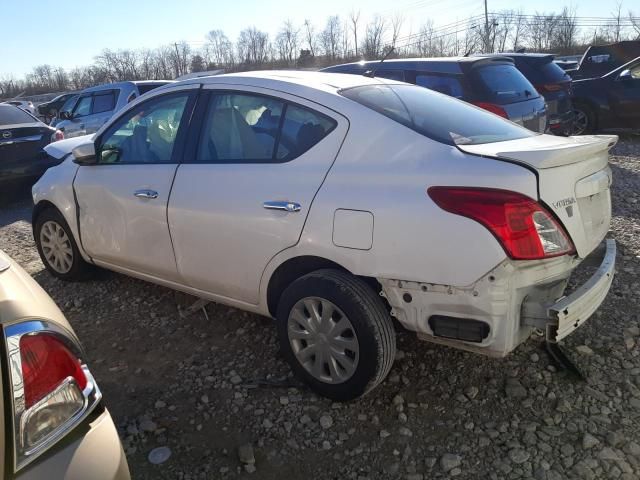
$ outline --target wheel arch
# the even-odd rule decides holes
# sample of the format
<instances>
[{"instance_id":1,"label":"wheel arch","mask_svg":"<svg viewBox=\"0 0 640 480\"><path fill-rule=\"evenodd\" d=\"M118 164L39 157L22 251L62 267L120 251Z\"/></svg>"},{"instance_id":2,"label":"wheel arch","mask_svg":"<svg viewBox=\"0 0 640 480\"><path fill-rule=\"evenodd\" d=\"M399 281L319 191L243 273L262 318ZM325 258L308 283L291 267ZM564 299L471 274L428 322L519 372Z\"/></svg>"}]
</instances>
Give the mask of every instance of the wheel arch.
<instances>
[{"instance_id":1,"label":"wheel arch","mask_svg":"<svg viewBox=\"0 0 640 480\"><path fill-rule=\"evenodd\" d=\"M60 211L51 201L47 200L42 200L34 205L32 212L32 218L31 222L32 226L32 230L33 230L35 234L35 227L36 221L39 215L46 209L51 208Z\"/></svg>"},{"instance_id":2,"label":"wheel arch","mask_svg":"<svg viewBox=\"0 0 640 480\"><path fill-rule=\"evenodd\" d=\"M300 255L289 258L276 267L269 279L266 291L266 299L268 311L271 316L275 318L279 300L282 294L286 288L299 278L314 271L322 269L331 269L338 270L349 273L361 279L371 286L374 291L379 292L381 288L379 284L375 278L356 275L347 268L340 264L332 260L320 256L310 255Z\"/></svg>"}]
</instances>

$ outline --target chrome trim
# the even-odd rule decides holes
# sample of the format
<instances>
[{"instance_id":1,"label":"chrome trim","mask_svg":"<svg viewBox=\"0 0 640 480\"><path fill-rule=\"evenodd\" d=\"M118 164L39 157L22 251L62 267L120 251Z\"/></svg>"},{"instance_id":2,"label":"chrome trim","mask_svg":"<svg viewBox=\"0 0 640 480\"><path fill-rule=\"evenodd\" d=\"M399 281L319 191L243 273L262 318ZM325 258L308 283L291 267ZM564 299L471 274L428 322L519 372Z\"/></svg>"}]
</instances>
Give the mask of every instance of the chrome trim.
<instances>
[{"instance_id":1,"label":"chrome trim","mask_svg":"<svg viewBox=\"0 0 640 480\"><path fill-rule=\"evenodd\" d=\"M297 212L301 210L301 205L295 202L279 201L267 201L263 203L263 208L267 209L287 211L288 212Z\"/></svg>"},{"instance_id":2,"label":"chrome trim","mask_svg":"<svg viewBox=\"0 0 640 480\"><path fill-rule=\"evenodd\" d=\"M36 446L30 450L24 450L25 439L22 433L26 419L22 417L29 412L25 409L25 396L22 373L22 368L19 344L22 336L43 333L51 334L59 338L81 361L84 357L84 351L69 332L55 323L42 319L33 319L11 325L5 328L5 340L8 359L12 393L11 397L13 410L12 420L14 436L13 441L14 473L28 465L54 445L87 417L97 407L103 395L97 386L94 378L84 363L81 367L87 379L87 384L82 393L85 403L81 409ZM70 376L57 387L56 391L70 381L75 382ZM31 408L45 401L47 396Z\"/></svg>"},{"instance_id":3,"label":"chrome trim","mask_svg":"<svg viewBox=\"0 0 640 480\"><path fill-rule=\"evenodd\" d=\"M23 137L2 137L8 140L0 139L0 145L9 145L13 144L20 143L40 141L44 135L40 134L38 135L34 135Z\"/></svg>"},{"instance_id":4,"label":"chrome trim","mask_svg":"<svg viewBox=\"0 0 640 480\"><path fill-rule=\"evenodd\" d=\"M158 192L153 190L147 189L142 189L134 191L134 196L138 197L139 198L152 199L156 199L158 196Z\"/></svg>"}]
</instances>

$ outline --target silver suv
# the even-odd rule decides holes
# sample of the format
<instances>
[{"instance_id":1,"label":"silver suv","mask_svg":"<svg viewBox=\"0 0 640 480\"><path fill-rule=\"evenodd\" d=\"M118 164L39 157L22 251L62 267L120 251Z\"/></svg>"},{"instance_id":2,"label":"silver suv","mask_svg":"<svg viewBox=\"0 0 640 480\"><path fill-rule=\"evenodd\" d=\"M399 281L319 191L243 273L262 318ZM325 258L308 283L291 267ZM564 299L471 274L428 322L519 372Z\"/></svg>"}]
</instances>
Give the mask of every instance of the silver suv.
<instances>
[{"instance_id":1,"label":"silver suv","mask_svg":"<svg viewBox=\"0 0 640 480\"><path fill-rule=\"evenodd\" d=\"M130 81L100 85L95 87L87 88L81 92L71 111L60 111L61 121L55 126L62 131L67 138L93 133L97 131L117 111L139 96L153 89L171 82L158 79L158 81Z\"/></svg>"}]
</instances>

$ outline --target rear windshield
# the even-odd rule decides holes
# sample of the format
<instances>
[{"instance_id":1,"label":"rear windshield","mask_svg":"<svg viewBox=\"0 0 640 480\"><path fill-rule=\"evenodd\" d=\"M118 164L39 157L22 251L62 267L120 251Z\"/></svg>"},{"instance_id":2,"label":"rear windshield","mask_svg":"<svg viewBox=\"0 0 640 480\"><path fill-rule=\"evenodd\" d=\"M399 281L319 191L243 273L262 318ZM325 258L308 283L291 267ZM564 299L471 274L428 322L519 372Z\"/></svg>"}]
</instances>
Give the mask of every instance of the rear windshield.
<instances>
[{"instance_id":1,"label":"rear windshield","mask_svg":"<svg viewBox=\"0 0 640 480\"><path fill-rule=\"evenodd\" d=\"M477 81L482 99L497 104L505 104L523 101L539 96L535 89L522 73L513 65L506 64L500 64L496 65L488 65L480 67L474 70L471 75L473 79Z\"/></svg>"},{"instance_id":2,"label":"rear windshield","mask_svg":"<svg viewBox=\"0 0 640 480\"><path fill-rule=\"evenodd\" d=\"M165 83L156 83L152 84L138 84L137 87L140 94L141 95L142 95L152 90L161 86L165 85Z\"/></svg>"},{"instance_id":3,"label":"rear windshield","mask_svg":"<svg viewBox=\"0 0 640 480\"><path fill-rule=\"evenodd\" d=\"M369 85L344 89L340 94L396 121L436 141L451 145L464 145L490 143L525 138L536 134L526 129L470 104L418 86L408 85Z\"/></svg>"},{"instance_id":4,"label":"rear windshield","mask_svg":"<svg viewBox=\"0 0 640 480\"><path fill-rule=\"evenodd\" d=\"M36 123L37 121L35 118L25 112L21 109L12 105L0 105L0 126L16 124L32 123Z\"/></svg>"},{"instance_id":5,"label":"rear windshield","mask_svg":"<svg viewBox=\"0 0 640 480\"><path fill-rule=\"evenodd\" d=\"M571 81L571 77L558 65L549 58L546 58L541 61L522 62L522 71L525 75L527 79L531 81L534 85L542 84L568 82Z\"/></svg>"}]
</instances>

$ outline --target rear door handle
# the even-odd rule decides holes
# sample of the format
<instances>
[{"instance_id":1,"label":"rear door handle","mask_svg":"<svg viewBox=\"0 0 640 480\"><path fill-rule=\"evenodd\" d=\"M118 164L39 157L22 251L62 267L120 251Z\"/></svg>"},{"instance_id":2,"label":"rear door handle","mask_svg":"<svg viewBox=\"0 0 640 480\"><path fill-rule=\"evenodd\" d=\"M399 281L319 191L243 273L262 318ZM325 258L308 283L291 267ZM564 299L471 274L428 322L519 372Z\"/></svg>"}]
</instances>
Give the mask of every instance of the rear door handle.
<instances>
[{"instance_id":1,"label":"rear door handle","mask_svg":"<svg viewBox=\"0 0 640 480\"><path fill-rule=\"evenodd\" d=\"M265 209L280 210L290 212L297 212L301 210L301 205L295 202L279 201L267 201L262 204Z\"/></svg>"},{"instance_id":2,"label":"rear door handle","mask_svg":"<svg viewBox=\"0 0 640 480\"><path fill-rule=\"evenodd\" d=\"M142 190L137 190L134 192L134 196L141 198L150 199L154 199L158 197L158 192L148 189L140 189Z\"/></svg>"}]
</instances>

